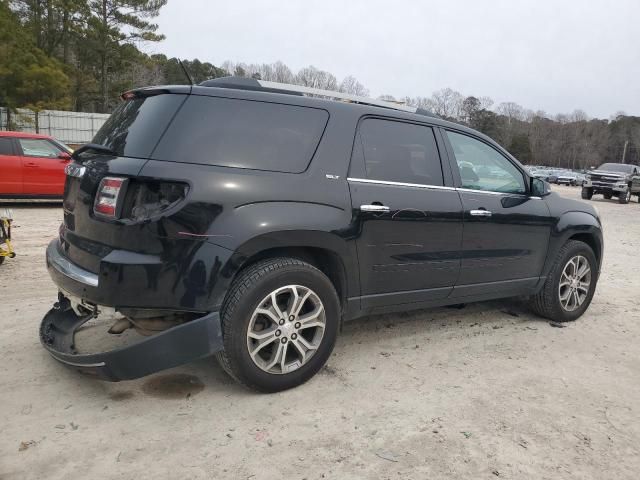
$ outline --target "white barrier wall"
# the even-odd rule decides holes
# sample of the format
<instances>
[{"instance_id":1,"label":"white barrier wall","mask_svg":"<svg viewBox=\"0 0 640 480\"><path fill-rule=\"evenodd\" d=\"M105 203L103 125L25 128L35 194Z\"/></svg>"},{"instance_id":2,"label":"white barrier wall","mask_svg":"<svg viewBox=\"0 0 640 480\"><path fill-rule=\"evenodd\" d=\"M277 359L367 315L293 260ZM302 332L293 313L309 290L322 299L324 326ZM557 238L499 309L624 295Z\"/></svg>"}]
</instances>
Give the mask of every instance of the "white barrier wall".
<instances>
[{"instance_id":1,"label":"white barrier wall","mask_svg":"<svg viewBox=\"0 0 640 480\"><path fill-rule=\"evenodd\" d=\"M90 142L93 137L109 116L109 114L90 113L48 110L44 110L37 113L24 109L18 109L17 113L11 112L11 121L15 130L50 135L67 144L81 144ZM0 130L7 130L7 109L0 107Z\"/></svg>"}]
</instances>

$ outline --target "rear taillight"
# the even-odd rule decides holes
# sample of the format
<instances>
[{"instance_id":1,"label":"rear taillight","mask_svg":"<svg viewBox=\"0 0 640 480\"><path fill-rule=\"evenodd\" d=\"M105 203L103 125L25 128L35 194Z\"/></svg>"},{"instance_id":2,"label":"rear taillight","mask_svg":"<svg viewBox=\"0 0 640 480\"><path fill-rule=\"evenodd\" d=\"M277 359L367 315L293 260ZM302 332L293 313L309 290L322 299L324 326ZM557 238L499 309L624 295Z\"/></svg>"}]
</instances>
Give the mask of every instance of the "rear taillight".
<instances>
[{"instance_id":1,"label":"rear taillight","mask_svg":"<svg viewBox=\"0 0 640 480\"><path fill-rule=\"evenodd\" d=\"M121 207L122 209L122 201L125 191L126 184L129 179L114 177L104 177L101 181L95 198L94 207L94 213L98 216L113 219L119 218Z\"/></svg>"}]
</instances>

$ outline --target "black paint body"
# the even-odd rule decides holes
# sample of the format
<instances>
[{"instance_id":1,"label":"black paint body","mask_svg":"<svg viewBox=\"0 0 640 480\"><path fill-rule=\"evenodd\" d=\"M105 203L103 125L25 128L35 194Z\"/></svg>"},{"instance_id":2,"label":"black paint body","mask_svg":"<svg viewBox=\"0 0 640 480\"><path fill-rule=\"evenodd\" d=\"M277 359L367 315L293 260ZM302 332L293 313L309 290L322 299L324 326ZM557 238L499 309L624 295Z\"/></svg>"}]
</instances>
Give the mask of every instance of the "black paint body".
<instances>
[{"instance_id":1,"label":"black paint body","mask_svg":"<svg viewBox=\"0 0 640 480\"><path fill-rule=\"evenodd\" d=\"M603 247L600 222L592 206L550 194L541 198L528 195L485 193L460 189L461 181L444 130L460 131L492 145L513 162L528 177L521 165L491 139L464 127L431 117L387 109L276 93L196 86L192 87L163 87L163 93L170 95L231 98L304 106L326 111L329 119L309 166L302 173L286 173L207 165L206 150L196 160L177 156L170 161L101 155L78 161L87 168L83 179L68 179L64 223L52 247L79 268L98 275L98 287L89 287L49 267L52 277L61 289L92 303L119 308L160 309L205 313L219 310L234 277L248 261L273 254L301 256L314 261L331 277L343 301L344 319L380 312L403 310L534 293L541 286L561 245L574 235L588 242L601 260ZM359 168L351 159L358 123L367 116L415 123L433 128L442 164L444 187L360 182ZM93 203L100 179L107 175L188 183L187 198L158 217L144 222L101 220L93 212ZM387 213L362 212L359 205L379 202L391 208ZM493 211L492 218L471 217L468 212L481 207Z\"/></svg>"}]
</instances>

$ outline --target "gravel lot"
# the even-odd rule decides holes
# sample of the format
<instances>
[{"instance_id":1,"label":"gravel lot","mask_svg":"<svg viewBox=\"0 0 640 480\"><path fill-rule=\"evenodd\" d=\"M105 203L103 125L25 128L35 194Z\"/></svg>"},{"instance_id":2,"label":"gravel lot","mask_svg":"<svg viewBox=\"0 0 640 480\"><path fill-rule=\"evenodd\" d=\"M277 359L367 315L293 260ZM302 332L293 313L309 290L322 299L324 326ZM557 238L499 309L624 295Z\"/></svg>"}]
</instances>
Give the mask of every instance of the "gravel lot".
<instances>
[{"instance_id":1,"label":"gravel lot","mask_svg":"<svg viewBox=\"0 0 640 480\"><path fill-rule=\"evenodd\" d=\"M56 291L45 270L44 247L55 234L62 215L59 205L14 205L14 241L18 257L0 266L0 479L148 478L247 479L389 478L636 479L640 470L640 207L635 199L628 205L594 199L605 223L605 264L592 306L579 321L556 329L515 301L480 303L461 309L440 309L366 318L346 325L327 367L306 385L280 394L258 395L237 386L209 359L135 381L113 384L83 377L59 365L40 347L37 330L40 320L55 299ZM559 187L560 194L578 198L579 188Z\"/></svg>"}]
</instances>

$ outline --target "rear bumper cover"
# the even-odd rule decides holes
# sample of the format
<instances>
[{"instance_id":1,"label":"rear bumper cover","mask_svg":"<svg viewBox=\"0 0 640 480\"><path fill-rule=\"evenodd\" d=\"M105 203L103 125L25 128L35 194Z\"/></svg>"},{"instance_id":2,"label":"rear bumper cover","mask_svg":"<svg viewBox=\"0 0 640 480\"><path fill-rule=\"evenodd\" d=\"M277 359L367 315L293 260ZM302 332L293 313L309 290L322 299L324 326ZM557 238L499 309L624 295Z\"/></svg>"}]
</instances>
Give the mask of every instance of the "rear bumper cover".
<instances>
[{"instance_id":1,"label":"rear bumper cover","mask_svg":"<svg viewBox=\"0 0 640 480\"><path fill-rule=\"evenodd\" d=\"M217 312L207 314L183 324L171 328L150 337L145 337L136 343L125 347L100 353L82 354L78 353L75 347L75 332L92 318L92 313L79 317L72 308L68 299L61 295L56 306L45 315L40 326L40 339L42 344L54 358L69 367L104 380L117 381L133 379L208 356L223 349L223 344L220 318ZM59 241L53 240L47 249L46 259L49 272L56 285L64 292L99 305L112 306L114 298L109 292L117 294L125 287L111 288L102 285L100 275L85 270L71 262L59 251ZM144 298L146 288L137 286L132 293Z\"/></svg>"},{"instance_id":2,"label":"rear bumper cover","mask_svg":"<svg viewBox=\"0 0 640 480\"><path fill-rule=\"evenodd\" d=\"M75 332L90 319L90 315L85 317L78 317L63 298L58 304L45 315L40 326L40 339L43 346L54 358L68 367L101 379L111 381L130 380L208 356L223 349L223 342L219 314L215 312L169 329L129 346L101 353L81 354L77 353L74 342Z\"/></svg>"}]
</instances>

